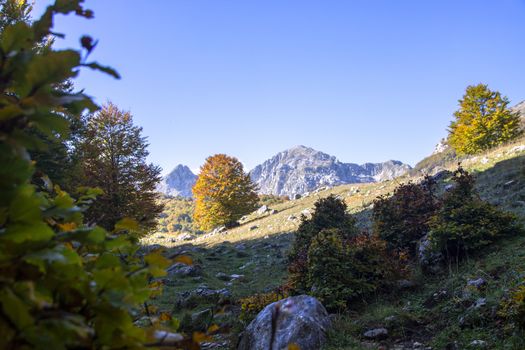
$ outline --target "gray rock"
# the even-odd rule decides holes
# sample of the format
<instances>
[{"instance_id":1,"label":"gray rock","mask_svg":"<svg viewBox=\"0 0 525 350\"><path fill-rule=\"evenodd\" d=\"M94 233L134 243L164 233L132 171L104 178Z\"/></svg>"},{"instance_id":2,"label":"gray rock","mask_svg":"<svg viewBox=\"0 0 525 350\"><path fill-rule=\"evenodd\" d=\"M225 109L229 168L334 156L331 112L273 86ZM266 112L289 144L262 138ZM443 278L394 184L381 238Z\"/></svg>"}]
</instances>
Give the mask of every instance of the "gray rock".
<instances>
[{"instance_id":1,"label":"gray rock","mask_svg":"<svg viewBox=\"0 0 525 350\"><path fill-rule=\"evenodd\" d=\"M372 329L365 332L364 332L363 336L368 339L372 339L379 340L386 339L388 336L388 330L385 328L375 328L377 329Z\"/></svg>"},{"instance_id":2,"label":"gray rock","mask_svg":"<svg viewBox=\"0 0 525 350\"><path fill-rule=\"evenodd\" d=\"M482 340L473 340L470 344L470 346L480 348L486 348L487 346L487 342Z\"/></svg>"},{"instance_id":3,"label":"gray rock","mask_svg":"<svg viewBox=\"0 0 525 350\"><path fill-rule=\"evenodd\" d=\"M229 281L231 279L229 275L225 273L221 272L219 272L216 274L216 278L217 278L224 281Z\"/></svg>"},{"instance_id":4,"label":"gray rock","mask_svg":"<svg viewBox=\"0 0 525 350\"><path fill-rule=\"evenodd\" d=\"M278 213L278 210L274 209L272 209L271 211L270 209L270 214L273 215Z\"/></svg>"},{"instance_id":5,"label":"gray rock","mask_svg":"<svg viewBox=\"0 0 525 350\"><path fill-rule=\"evenodd\" d=\"M193 313L191 316L192 326L197 329L206 329L206 327L211 320L213 316L213 314L212 310L208 308L199 312Z\"/></svg>"},{"instance_id":6,"label":"gray rock","mask_svg":"<svg viewBox=\"0 0 525 350\"><path fill-rule=\"evenodd\" d=\"M295 215L291 215L286 219L289 221L293 221L297 220L297 217Z\"/></svg>"},{"instance_id":7,"label":"gray rock","mask_svg":"<svg viewBox=\"0 0 525 350\"><path fill-rule=\"evenodd\" d=\"M443 268L442 264L444 259L443 255L439 252L435 251L432 246L432 243L429 238L429 234L427 234L419 240L417 247L417 255L418 261L423 271L429 273L436 274L442 272Z\"/></svg>"},{"instance_id":8,"label":"gray rock","mask_svg":"<svg viewBox=\"0 0 525 350\"><path fill-rule=\"evenodd\" d=\"M249 228L251 232L252 231L258 229L258 226L256 225L254 225Z\"/></svg>"},{"instance_id":9,"label":"gray rock","mask_svg":"<svg viewBox=\"0 0 525 350\"><path fill-rule=\"evenodd\" d=\"M398 280L396 283L398 288L401 289L412 289L416 287L416 283L415 282L410 280L402 279L403 280Z\"/></svg>"},{"instance_id":10,"label":"gray rock","mask_svg":"<svg viewBox=\"0 0 525 350\"><path fill-rule=\"evenodd\" d=\"M257 211L257 214L260 215L261 215L267 212L269 208L268 207L267 205L265 205L261 206Z\"/></svg>"},{"instance_id":11,"label":"gray rock","mask_svg":"<svg viewBox=\"0 0 525 350\"><path fill-rule=\"evenodd\" d=\"M503 184L503 188L505 189L509 189L516 181L514 180L510 180Z\"/></svg>"},{"instance_id":12,"label":"gray rock","mask_svg":"<svg viewBox=\"0 0 525 350\"><path fill-rule=\"evenodd\" d=\"M486 298L478 298L473 306L473 308L477 309L482 307L486 305L487 303L487 302Z\"/></svg>"},{"instance_id":13,"label":"gray rock","mask_svg":"<svg viewBox=\"0 0 525 350\"><path fill-rule=\"evenodd\" d=\"M166 270L169 277L170 276L189 276L194 277L198 276L202 274L202 267L199 265L195 264L191 265L187 265L182 263L176 263L172 265Z\"/></svg>"},{"instance_id":14,"label":"gray rock","mask_svg":"<svg viewBox=\"0 0 525 350\"><path fill-rule=\"evenodd\" d=\"M485 287L487 285L487 281L485 279L481 278L477 278L477 279L468 280L467 282L467 286L469 287L473 287L477 289L481 289Z\"/></svg>"},{"instance_id":15,"label":"gray rock","mask_svg":"<svg viewBox=\"0 0 525 350\"><path fill-rule=\"evenodd\" d=\"M445 191L448 192L452 190L453 188L454 190L455 184L447 184L444 188Z\"/></svg>"},{"instance_id":16,"label":"gray rock","mask_svg":"<svg viewBox=\"0 0 525 350\"><path fill-rule=\"evenodd\" d=\"M237 350L261 350L276 349L280 350L287 349L289 344L295 344L302 350L317 350L321 348L326 339L326 332L330 326L330 319L326 310L318 300L310 296L302 295L284 299L266 306L248 326L242 334Z\"/></svg>"}]
</instances>

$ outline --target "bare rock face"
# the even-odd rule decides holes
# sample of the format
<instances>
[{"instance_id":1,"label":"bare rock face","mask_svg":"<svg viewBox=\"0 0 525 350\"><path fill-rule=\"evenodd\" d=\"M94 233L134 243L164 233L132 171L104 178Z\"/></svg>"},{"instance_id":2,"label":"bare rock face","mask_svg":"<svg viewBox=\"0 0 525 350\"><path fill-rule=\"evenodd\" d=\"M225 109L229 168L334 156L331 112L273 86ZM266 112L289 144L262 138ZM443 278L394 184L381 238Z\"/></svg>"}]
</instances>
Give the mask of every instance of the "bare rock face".
<instances>
[{"instance_id":1,"label":"bare rock face","mask_svg":"<svg viewBox=\"0 0 525 350\"><path fill-rule=\"evenodd\" d=\"M177 165L161 182L158 187L158 191L171 196L179 196L188 198L192 198L192 188L196 181L197 177L187 166L183 165Z\"/></svg>"},{"instance_id":2,"label":"bare rock face","mask_svg":"<svg viewBox=\"0 0 525 350\"><path fill-rule=\"evenodd\" d=\"M316 350L320 349L326 338L326 332L330 325L330 321L328 313L321 303L316 299L310 296L305 295L301 295L284 299L266 306L248 326L242 335L238 346L238 350L266 350L270 349L279 350L286 350L290 344L295 344L302 350Z\"/></svg>"},{"instance_id":3,"label":"bare rock face","mask_svg":"<svg viewBox=\"0 0 525 350\"><path fill-rule=\"evenodd\" d=\"M341 162L334 157L305 146L297 146L279 153L255 168L250 172L251 179L259 188L262 194L286 195L292 198L323 187L328 188L339 185L353 183L359 183L378 182L391 179L404 174L410 170L410 166L398 161L389 161L381 163L366 163L361 165Z\"/></svg>"}]
</instances>

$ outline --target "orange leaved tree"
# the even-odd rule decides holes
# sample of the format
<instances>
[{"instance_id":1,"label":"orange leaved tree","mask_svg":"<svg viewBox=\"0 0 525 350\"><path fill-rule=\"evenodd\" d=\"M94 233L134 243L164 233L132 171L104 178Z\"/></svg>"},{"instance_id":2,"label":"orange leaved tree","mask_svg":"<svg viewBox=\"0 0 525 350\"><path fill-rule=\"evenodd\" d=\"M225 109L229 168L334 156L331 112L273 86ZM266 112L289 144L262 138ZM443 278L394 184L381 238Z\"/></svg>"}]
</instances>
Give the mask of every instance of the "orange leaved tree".
<instances>
[{"instance_id":1,"label":"orange leaved tree","mask_svg":"<svg viewBox=\"0 0 525 350\"><path fill-rule=\"evenodd\" d=\"M196 223L201 229L206 230L219 226L224 225L228 227L233 226L242 216L251 212L257 207L258 199L256 191L256 187L251 180L248 174L244 172L243 165L235 158L222 154L218 154L207 158L205 164L201 167L199 176L193 188L193 192L196 202L194 214L194 219Z\"/></svg>"}]
</instances>

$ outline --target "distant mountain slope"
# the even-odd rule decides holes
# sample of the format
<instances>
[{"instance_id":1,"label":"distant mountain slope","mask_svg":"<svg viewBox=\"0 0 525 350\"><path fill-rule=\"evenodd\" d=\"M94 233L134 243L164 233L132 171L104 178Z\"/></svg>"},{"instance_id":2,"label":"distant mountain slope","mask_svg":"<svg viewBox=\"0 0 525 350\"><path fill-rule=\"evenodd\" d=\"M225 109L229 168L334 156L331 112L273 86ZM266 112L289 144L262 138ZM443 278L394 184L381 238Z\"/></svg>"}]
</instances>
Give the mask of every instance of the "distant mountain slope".
<instances>
[{"instance_id":1,"label":"distant mountain slope","mask_svg":"<svg viewBox=\"0 0 525 350\"><path fill-rule=\"evenodd\" d=\"M342 163L332 156L305 146L297 146L279 153L255 168L250 172L251 179L258 185L260 193L292 196L309 192L323 186L334 186L342 184L376 182L390 179L405 174L411 167L398 161L389 161L382 163L368 163L361 165L350 163Z\"/></svg>"},{"instance_id":2,"label":"distant mountain slope","mask_svg":"<svg viewBox=\"0 0 525 350\"><path fill-rule=\"evenodd\" d=\"M165 177L159 185L158 190L163 193L167 195L174 196L179 196L188 198L192 197L192 188L196 181L197 177L187 166L179 164Z\"/></svg>"}]
</instances>

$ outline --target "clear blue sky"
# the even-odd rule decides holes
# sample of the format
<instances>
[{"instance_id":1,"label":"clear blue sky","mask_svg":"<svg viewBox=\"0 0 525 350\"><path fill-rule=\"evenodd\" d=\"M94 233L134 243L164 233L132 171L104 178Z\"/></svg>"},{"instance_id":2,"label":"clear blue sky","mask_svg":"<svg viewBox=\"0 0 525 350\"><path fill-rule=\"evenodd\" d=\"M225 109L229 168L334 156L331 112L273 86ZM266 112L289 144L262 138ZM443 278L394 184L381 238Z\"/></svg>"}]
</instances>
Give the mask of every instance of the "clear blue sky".
<instances>
[{"instance_id":1,"label":"clear blue sky","mask_svg":"<svg viewBox=\"0 0 525 350\"><path fill-rule=\"evenodd\" d=\"M208 155L222 153L237 156L249 169L280 151L295 145L303 144L336 156L342 161L362 163L396 159L413 164L431 152L434 146L444 135L466 85L483 82L507 95L513 104L525 99L525 0L395 0L363 0L359 1L331 0L141 0L88 0L85 5L95 11L95 18L89 21L74 17L62 17L56 23L56 30L67 34L66 40L59 40L58 46L76 46L81 34L90 34L100 42L91 58L115 67L124 78L115 81L98 73L82 72L75 86L86 89L100 103L110 100L131 112L150 142L150 160L169 172L178 162L197 169ZM35 13L40 13L49 1L37 0Z\"/></svg>"}]
</instances>

